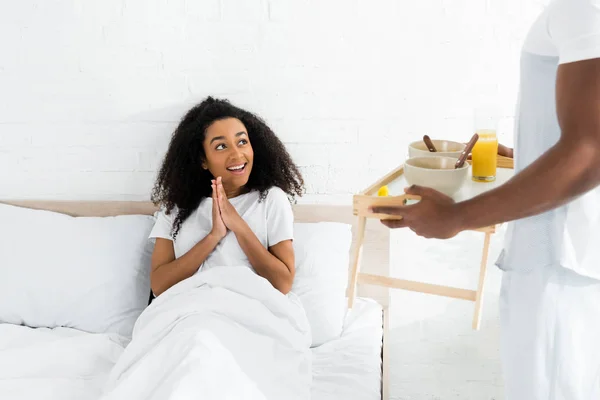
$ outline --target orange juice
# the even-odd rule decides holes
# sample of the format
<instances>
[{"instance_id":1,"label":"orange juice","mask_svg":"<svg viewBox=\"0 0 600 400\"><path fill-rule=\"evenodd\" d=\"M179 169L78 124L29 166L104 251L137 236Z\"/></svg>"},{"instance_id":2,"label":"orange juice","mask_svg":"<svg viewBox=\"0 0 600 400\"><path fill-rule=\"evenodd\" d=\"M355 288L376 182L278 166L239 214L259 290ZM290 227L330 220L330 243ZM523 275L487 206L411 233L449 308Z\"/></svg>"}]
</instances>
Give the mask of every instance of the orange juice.
<instances>
[{"instance_id":1,"label":"orange juice","mask_svg":"<svg viewBox=\"0 0 600 400\"><path fill-rule=\"evenodd\" d=\"M484 182L490 182L496 179L497 158L498 146L498 142L495 130L482 130L477 131L479 138L472 150L472 177L473 181Z\"/></svg>"}]
</instances>

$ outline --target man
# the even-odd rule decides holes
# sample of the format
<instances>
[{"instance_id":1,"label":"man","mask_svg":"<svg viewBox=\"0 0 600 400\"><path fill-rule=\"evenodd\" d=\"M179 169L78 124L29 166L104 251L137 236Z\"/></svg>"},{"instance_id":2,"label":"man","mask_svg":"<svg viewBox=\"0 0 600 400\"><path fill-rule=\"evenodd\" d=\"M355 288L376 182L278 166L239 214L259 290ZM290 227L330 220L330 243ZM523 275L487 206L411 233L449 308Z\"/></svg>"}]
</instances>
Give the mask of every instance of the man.
<instances>
[{"instance_id":1,"label":"man","mask_svg":"<svg viewBox=\"0 0 600 400\"><path fill-rule=\"evenodd\" d=\"M403 219L382 221L389 228L406 227L427 238L450 238L464 230L509 222L505 246L497 265L504 271L500 298L501 346L506 396L510 400L600 400L600 23L600 0L553 0L532 27L525 41L522 54L519 105L516 118L515 159L516 176L504 185L470 200L459 203L431 189L419 187L408 188L405 192L421 196L421 201L415 205L374 208L373 212L400 215Z\"/></svg>"}]
</instances>

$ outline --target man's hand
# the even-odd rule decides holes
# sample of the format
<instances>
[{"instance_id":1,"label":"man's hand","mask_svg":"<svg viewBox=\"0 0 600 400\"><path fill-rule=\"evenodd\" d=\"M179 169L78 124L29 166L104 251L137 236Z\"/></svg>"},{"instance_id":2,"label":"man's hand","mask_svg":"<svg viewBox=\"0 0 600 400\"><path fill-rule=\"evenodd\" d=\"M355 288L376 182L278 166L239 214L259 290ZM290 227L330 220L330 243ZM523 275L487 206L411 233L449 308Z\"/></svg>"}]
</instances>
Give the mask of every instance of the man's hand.
<instances>
[{"instance_id":1,"label":"man's hand","mask_svg":"<svg viewBox=\"0 0 600 400\"><path fill-rule=\"evenodd\" d=\"M510 158L514 158L514 153L513 148L508 147L499 143L498 146L498 155Z\"/></svg>"},{"instance_id":2,"label":"man's hand","mask_svg":"<svg viewBox=\"0 0 600 400\"><path fill-rule=\"evenodd\" d=\"M497 155L509 158L514 158L514 149L499 143L498 148ZM470 153L468 157L468 160L472 160L472 154Z\"/></svg>"},{"instance_id":3,"label":"man's hand","mask_svg":"<svg viewBox=\"0 0 600 400\"><path fill-rule=\"evenodd\" d=\"M414 185L404 190L408 194L417 195L422 198L417 204L405 206L401 205L395 206L390 206L372 207L372 212L402 216L401 220L382 220L383 224L390 228L398 228L407 227L420 236L427 238L447 239L453 237L463 230L460 224L461 219L457 212L456 205L453 199L433 189Z\"/></svg>"}]
</instances>

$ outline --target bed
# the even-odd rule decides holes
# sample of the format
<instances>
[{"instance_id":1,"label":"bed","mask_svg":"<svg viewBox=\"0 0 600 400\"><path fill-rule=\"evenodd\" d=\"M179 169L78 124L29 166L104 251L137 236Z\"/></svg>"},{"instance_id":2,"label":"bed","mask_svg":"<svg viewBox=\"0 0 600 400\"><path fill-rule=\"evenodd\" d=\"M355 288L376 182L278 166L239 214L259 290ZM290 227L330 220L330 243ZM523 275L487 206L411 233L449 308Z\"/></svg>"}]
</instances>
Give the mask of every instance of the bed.
<instances>
[{"instance_id":1,"label":"bed","mask_svg":"<svg viewBox=\"0 0 600 400\"><path fill-rule=\"evenodd\" d=\"M108 333L87 333L73 328L36 329L14 324L0 324L0 390L2 398L19 400L27 398L68 399L98 399L104 383L128 344L121 336ZM388 399L387 323L389 294L386 288L365 285L359 287L353 308L348 310L343 322L343 330L340 336L312 348L312 376L311 397L316 400L335 399ZM46 210L73 216L95 216L102 217L128 215L152 215L157 209L150 202L88 201L27 201L6 201L2 203L29 209ZM367 227L368 234L361 250L363 271L378 274L387 274L389 233L385 227L375 222L368 222ZM353 225L353 235L356 222L351 207L324 205L294 205L296 222L340 222ZM44 367L50 360L52 368Z\"/></svg>"}]
</instances>

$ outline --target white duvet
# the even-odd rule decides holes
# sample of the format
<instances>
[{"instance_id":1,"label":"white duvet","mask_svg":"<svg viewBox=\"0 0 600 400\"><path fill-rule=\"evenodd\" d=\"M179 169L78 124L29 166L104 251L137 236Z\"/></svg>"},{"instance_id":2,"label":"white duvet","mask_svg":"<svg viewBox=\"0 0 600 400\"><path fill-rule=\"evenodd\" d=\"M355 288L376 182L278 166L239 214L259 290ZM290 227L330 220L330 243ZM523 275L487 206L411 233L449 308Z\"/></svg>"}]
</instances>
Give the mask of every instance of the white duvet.
<instances>
[{"instance_id":1,"label":"white duvet","mask_svg":"<svg viewBox=\"0 0 600 400\"><path fill-rule=\"evenodd\" d=\"M101 334L92 334L66 328L48 329L32 329L27 327L8 324L0 324L0 400L97 400L113 366L123 353L127 340L117 335Z\"/></svg>"},{"instance_id":2,"label":"white duvet","mask_svg":"<svg viewBox=\"0 0 600 400\"><path fill-rule=\"evenodd\" d=\"M277 291L265 280L246 267L218 267L201 273L176 285L157 298L142 314L136 324L131 342L110 373L102 399L154 400L165 399L309 399L312 378L310 345L311 341L309 325L302 307L293 294L286 296Z\"/></svg>"}]
</instances>

